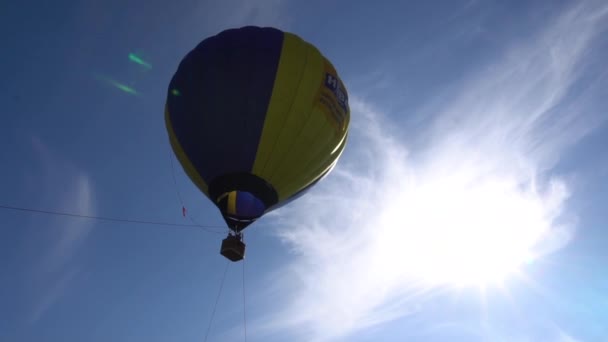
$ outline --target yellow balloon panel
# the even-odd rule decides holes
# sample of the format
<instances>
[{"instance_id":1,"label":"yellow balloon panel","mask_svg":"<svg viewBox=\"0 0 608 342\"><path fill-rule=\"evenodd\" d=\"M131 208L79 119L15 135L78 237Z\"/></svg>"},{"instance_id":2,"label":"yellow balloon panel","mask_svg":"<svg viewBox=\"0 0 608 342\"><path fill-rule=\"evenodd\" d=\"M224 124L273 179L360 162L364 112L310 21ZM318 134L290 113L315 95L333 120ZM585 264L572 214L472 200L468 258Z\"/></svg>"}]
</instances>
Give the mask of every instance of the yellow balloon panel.
<instances>
[{"instance_id":1,"label":"yellow balloon panel","mask_svg":"<svg viewBox=\"0 0 608 342\"><path fill-rule=\"evenodd\" d=\"M325 170L333 164L339 153L332 154L343 140L348 124L348 111L340 112L336 96L326 85L328 74L330 79L339 82L334 68L320 53L316 48L292 34L285 34L284 42L276 78L253 169L254 174L268 181L277 190L279 202L289 197L321 176L320 170Z\"/></svg>"}]
</instances>

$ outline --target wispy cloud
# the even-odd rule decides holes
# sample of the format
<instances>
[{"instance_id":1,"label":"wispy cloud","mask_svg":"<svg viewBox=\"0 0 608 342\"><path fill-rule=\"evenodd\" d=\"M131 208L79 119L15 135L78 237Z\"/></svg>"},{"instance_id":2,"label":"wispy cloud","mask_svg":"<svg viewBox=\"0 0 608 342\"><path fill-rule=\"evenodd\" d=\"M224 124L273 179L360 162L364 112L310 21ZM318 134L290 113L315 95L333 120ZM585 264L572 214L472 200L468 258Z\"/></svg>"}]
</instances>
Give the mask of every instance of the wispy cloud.
<instances>
[{"instance_id":1,"label":"wispy cloud","mask_svg":"<svg viewBox=\"0 0 608 342\"><path fill-rule=\"evenodd\" d=\"M89 221L56 219L51 218L46 228L52 231L51 237L45 248L40 252L38 266L33 268L31 279L35 293L32 294L33 302L28 321L33 324L44 315L62 296L68 290L69 284L78 273L79 265L72 260L92 231L92 226ZM33 147L41 162L41 168L40 179L35 182L40 189L42 201L54 203L50 209L87 215L94 215L93 188L89 178L86 173L69 161L53 152L48 146L35 137L32 141Z\"/></svg>"},{"instance_id":2,"label":"wispy cloud","mask_svg":"<svg viewBox=\"0 0 608 342\"><path fill-rule=\"evenodd\" d=\"M558 337L554 340L557 342L581 342L581 340L577 339L574 337L560 330L558 333Z\"/></svg>"},{"instance_id":3,"label":"wispy cloud","mask_svg":"<svg viewBox=\"0 0 608 342\"><path fill-rule=\"evenodd\" d=\"M428 126L415 133L422 143L415 151L388 133L391 123L370 104L352 98L353 127L348 152L332 176L310 193L272 217L280 222L279 236L290 248L295 260L273 276L278 283L275 295L279 297L278 315L264 318L263 330L290 331L306 340L325 340L343 336L415 312L426 297L444 285L477 280L475 275L498 268L514 267L563 247L575 231L565 206L572 190L564 178L550 172L570 146L590 132L606 117L590 110L604 76L589 78L588 65L593 62L592 44L606 21L606 4L599 8L584 3L565 12L536 36L512 46L504 58L465 81L451 101L442 105Z\"/></svg>"},{"instance_id":4,"label":"wispy cloud","mask_svg":"<svg viewBox=\"0 0 608 342\"><path fill-rule=\"evenodd\" d=\"M484 341L511 342L533 342L537 341L560 342L581 342L581 340L568 333L551 322L541 322L542 328L538 328L531 332L522 331L517 329L510 329L503 327L494 327L490 325L485 326L479 339Z\"/></svg>"},{"instance_id":5,"label":"wispy cloud","mask_svg":"<svg viewBox=\"0 0 608 342\"><path fill-rule=\"evenodd\" d=\"M52 281L48 283L45 283L45 288L44 294L41 295L31 309L28 322L32 324L38 321L61 297L68 289L69 284L77 273L77 269L72 269L62 273Z\"/></svg>"}]
</instances>

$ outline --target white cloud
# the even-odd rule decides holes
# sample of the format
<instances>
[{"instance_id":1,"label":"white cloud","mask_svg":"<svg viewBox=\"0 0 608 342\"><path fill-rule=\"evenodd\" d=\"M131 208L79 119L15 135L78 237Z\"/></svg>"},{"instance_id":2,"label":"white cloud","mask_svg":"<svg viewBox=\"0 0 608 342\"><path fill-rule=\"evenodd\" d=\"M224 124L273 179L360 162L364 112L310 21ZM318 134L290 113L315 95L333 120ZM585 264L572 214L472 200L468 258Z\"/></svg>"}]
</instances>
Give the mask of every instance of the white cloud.
<instances>
[{"instance_id":1,"label":"white cloud","mask_svg":"<svg viewBox=\"0 0 608 342\"><path fill-rule=\"evenodd\" d=\"M572 192L564 178L549 173L569 147L587 134L604 118L586 111L599 84L583 89L579 82L591 57L592 42L602 27L607 7L591 8L586 3L568 11L537 36L511 48L505 58L464 83L452 102L444 104L428 129L414 133L426 142L414 152L389 134L390 123L368 103L352 99L352 132L347 153L333 174L313 191L271 217L281 223L278 233L294 255L294 261L272 276L277 283L278 315L265 318L259 330L290 331L306 340L326 340L340 337L414 312L433 291L445 285L493 279L492 271L500 265L507 270L564 246L574 233L572 222L564 219L566 202Z\"/></svg>"},{"instance_id":2,"label":"white cloud","mask_svg":"<svg viewBox=\"0 0 608 342\"><path fill-rule=\"evenodd\" d=\"M68 289L70 283L77 274L79 266L73 262L73 258L92 232L92 226L90 221L77 219L55 218L51 217L47 220L48 224L44 229L48 230L50 239L46 245L40 252L38 266L33 268L32 277L32 284L35 290L32 294L33 302L28 321L33 324L44 315L61 297ZM36 185L40 194L39 200L53 203L51 210L88 215L94 215L93 188L89 178L82 170L69 161L53 152L48 146L38 139L32 139L33 146L41 162L41 173L37 175L38 179L32 182Z\"/></svg>"}]
</instances>

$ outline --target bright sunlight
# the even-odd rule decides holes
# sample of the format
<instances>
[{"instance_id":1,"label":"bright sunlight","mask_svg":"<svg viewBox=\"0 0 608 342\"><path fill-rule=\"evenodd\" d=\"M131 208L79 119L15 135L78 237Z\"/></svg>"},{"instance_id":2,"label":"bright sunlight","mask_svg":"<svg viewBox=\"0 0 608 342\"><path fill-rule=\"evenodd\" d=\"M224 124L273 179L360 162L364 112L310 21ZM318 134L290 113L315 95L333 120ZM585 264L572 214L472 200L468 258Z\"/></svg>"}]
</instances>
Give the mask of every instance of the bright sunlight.
<instances>
[{"instance_id":1,"label":"bright sunlight","mask_svg":"<svg viewBox=\"0 0 608 342\"><path fill-rule=\"evenodd\" d=\"M412 271L416 277L432 284L448 284L456 286L501 284L510 274L518 271L523 264L535 260L538 244L550 230L555 210L547 210L547 205L552 206L551 198L558 198L555 204L560 203L566 194L565 187L559 183L550 183L546 200L539 201L540 194L535 184L517 184L515 179L493 175L492 178L480 180L474 169L465 167L440 174L431 174L423 179L411 180L387 194L388 203L377 224L388 228L389 233L380 239L385 260L392 260L390 267L403 269L410 276Z\"/></svg>"}]
</instances>

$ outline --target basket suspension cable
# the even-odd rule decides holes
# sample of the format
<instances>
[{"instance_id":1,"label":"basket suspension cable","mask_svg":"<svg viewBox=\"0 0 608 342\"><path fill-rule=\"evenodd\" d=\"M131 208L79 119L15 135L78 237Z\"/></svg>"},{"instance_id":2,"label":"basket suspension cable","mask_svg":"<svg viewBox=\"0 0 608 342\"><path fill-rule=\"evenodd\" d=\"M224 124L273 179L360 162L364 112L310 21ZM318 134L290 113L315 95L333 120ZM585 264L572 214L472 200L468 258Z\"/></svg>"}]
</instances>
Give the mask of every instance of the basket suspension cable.
<instances>
[{"instance_id":1,"label":"basket suspension cable","mask_svg":"<svg viewBox=\"0 0 608 342\"><path fill-rule=\"evenodd\" d=\"M229 262L227 260L226 263L224 271L222 276L218 293L213 307L212 314L210 318L208 326L204 340L206 342L208 338L209 334L212 324L216 311L219 300L220 299L224 284L224 282L228 268L228 266Z\"/></svg>"},{"instance_id":2,"label":"basket suspension cable","mask_svg":"<svg viewBox=\"0 0 608 342\"><path fill-rule=\"evenodd\" d=\"M246 304L246 292L245 271L245 259L243 259L242 262L242 280L243 300L243 312L244 332L245 342L247 342L247 325Z\"/></svg>"}]
</instances>

